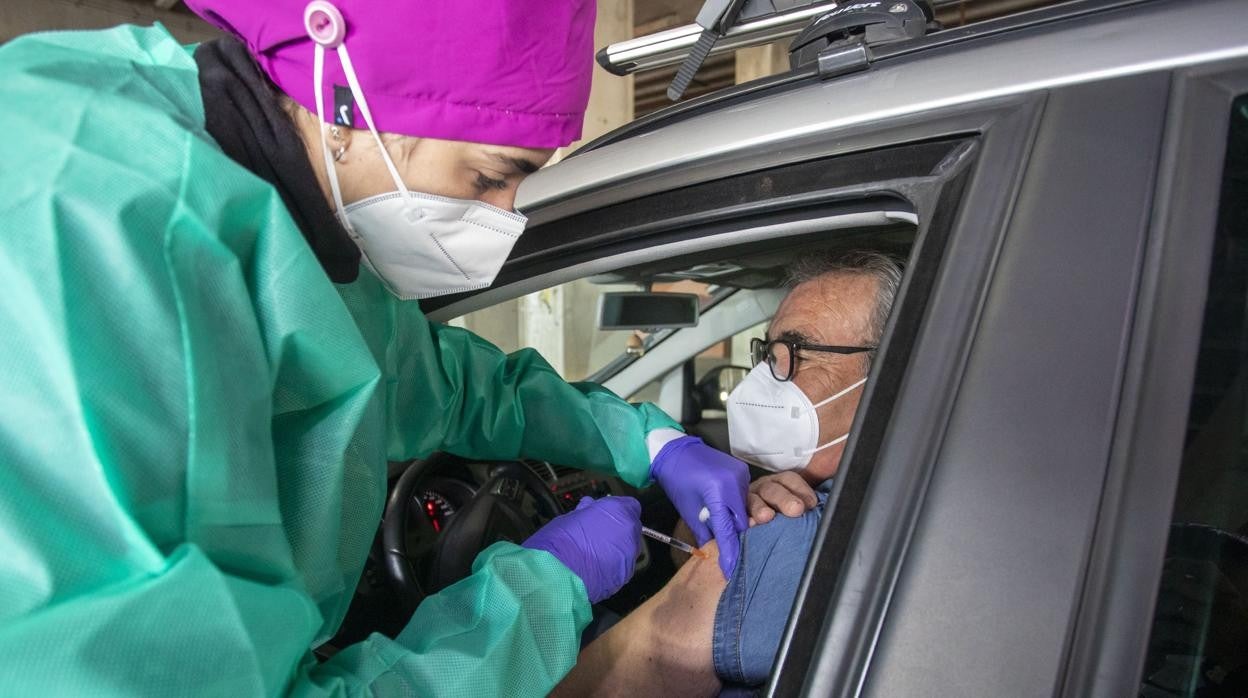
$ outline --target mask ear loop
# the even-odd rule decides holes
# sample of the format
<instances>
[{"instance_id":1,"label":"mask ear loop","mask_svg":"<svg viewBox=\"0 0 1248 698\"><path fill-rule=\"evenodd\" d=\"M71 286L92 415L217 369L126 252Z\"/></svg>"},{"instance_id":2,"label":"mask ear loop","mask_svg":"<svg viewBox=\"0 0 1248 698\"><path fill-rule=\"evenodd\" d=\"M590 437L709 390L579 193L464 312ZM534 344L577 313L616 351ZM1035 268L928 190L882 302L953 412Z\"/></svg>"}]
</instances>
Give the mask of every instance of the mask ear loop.
<instances>
[{"instance_id":1,"label":"mask ear loop","mask_svg":"<svg viewBox=\"0 0 1248 698\"><path fill-rule=\"evenodd\" d=\"M813 411L823 406L840 398L868 382L866 377L826 399L805 409L801 408L793 408L794 413L792 417L797 418L801 414L808 411Z\"/></svg>"},{"instance_id":2,"label":"mask ear loop","mask_svg":"<svg viewBox=\"0 0 1248 698\"><path fill-rule=\"evenodd\" d=\"M843 442L847 440L849 436L849 432L821 446L819 446L809 453L813 454L831 447Z\"/></svg>"},{"instance_id":3,"label":"mask ear loop","mask_svg":"<svg viewBox=\"0 0 1248 698\"><path fill-rule=\"evenodd\" d=\"M357 103L368 127L377 144L383 160L398 190L406 197L409 193L389 155L384 143L375 126L371 113L344 43L336 48L353 96ZM318 107L320 103L318 99Z\"/></svg>"},{"instance_id":4,"label":"mask ear loop","mask_svg":"<svg viewBox=\"0 0 1248 698\"><path fill-rule=\"evenodd\" d=\"M812 406L811 411L842 397L852 391L863 385L867 382L867 378L864 378L832 396ZM834 446L847 440L849 436L849 432L823 445L817 447L808 453L812 455L818 452ZM807 454L795 452L795 455L800 456Z\"/></svg>"},{"instance_id":5,"label":"mask ear loop","mask_svg":"<svg viewBox=\"0 0 1248 698\"><path fill-rule=\"evenodd\" d=\"M325 132L323 79L325 47L319 43L315 46L314 69L314 85L318 123L322 144L322 151L328 176L331 191L335 206L335 214L346 230L354 236L354 232L347 218L334 162Z\"/></svg>"}]
</instances>

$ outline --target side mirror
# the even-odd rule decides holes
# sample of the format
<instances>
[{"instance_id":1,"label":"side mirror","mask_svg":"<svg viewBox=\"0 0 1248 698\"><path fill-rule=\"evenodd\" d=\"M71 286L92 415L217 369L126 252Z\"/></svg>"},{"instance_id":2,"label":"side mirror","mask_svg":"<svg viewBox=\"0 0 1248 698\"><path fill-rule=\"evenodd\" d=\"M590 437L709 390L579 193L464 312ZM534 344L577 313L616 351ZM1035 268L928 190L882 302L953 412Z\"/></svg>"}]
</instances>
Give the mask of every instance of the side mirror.
<instances>
[{"instance_id":1,"label":"side mirror","mask_svg":"<svg viewBox=\"0 0 1248 698\"><path fill-rule=\"evenodd\" d=\"M733 390L744 380L750 369L741 366L723 365L714 368L707 372L697 383L695 387L695 394L702 410L726 410L726 401Z\"/></svg>"},{"instance_id":2,"label":"side mirror","mask_svg":"<svg viewBox=\"0 0 1248 698\"><path fill-rule=\"evenodd\" d=\"M686 293L640 292L607 292L600 297L598 311L598 330L648 330L693 327L698 324L700 309L699 295Z\"/></svg>"}]
</instances>

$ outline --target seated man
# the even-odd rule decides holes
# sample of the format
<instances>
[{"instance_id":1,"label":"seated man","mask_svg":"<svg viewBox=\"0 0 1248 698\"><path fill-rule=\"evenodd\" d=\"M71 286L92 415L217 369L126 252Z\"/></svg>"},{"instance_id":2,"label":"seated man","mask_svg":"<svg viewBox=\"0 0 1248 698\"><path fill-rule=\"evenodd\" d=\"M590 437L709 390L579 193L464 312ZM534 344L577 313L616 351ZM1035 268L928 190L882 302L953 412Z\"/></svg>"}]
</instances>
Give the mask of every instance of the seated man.
<instances>
[{"instance_id":1,"label":"seated man","mask_svg":"<svg viewBox=\"0 0 1248 698\"><path fill-rule=\"evenodd\" d=\"M578 663L551 695L715 695L722 690L758 686L767 680L819 522L831 477L835 476L873 355L901 279L901 268L887 256L870 252L854 252L801 263L791 275L791 290L777 310L764 341L754 341L756 366L729 399L729 434L734 455L778 473L751 484L751 527L742 536L741 558L730 580L725 580L717 567L715 543L706 546L710 559L690 559L663 589L582 651ZM779 505L780 517L763 501L782 502L788 489L793 501Z\"/></svg>"}]
</instances>

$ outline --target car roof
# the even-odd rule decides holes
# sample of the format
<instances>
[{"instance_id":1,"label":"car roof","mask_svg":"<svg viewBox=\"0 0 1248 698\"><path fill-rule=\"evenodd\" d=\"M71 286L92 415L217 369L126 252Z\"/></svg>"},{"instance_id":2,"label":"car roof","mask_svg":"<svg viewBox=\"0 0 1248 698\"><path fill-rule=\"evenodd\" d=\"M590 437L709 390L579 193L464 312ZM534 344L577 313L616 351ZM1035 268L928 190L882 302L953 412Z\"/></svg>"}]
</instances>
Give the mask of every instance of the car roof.
<instances>
[{"instance_id":1,"label":"car roof","mask_svg":"<svg viewBox=\"0 0 1248 698\"><path fill-rule=\"evenodd\" d=\"M783 77L697 108L674 109L641 127L625 127L621 135L607 137L571 157L528 178L519 190L518 207L539 223L579 211L575 203L551 210L553 204L566 203L585 192L628 182L630 196L645 196L667 186L665 182L646 180L653 174L685 169L740 153L773 153L777 163L794 160L794 150L802 142L848 128L952 106L1132 74L1171 69L1248 55L1248 3L1242 0L1102 1L1071 2L1062 13L1051 7L1045 21L1006 22L1007 31L968 31L943 39L936 33L921 46L896 46L865 71L825 81L806 75Z\"/></svg>"}]
</instances>

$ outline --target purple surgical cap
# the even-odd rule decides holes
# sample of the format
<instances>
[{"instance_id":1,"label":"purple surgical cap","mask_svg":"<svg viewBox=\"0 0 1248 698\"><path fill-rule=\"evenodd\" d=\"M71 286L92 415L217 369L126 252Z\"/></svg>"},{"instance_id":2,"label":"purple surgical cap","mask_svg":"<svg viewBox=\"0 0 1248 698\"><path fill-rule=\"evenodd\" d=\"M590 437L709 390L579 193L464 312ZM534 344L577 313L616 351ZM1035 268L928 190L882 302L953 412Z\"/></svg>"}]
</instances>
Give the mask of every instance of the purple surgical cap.
<instances>
[{"instance_id":1,"label":"purple surgical cap","mask_svg":"<svg viewBox=\"0 0 1248 698\"><path fill-rule=\"evenodd\" d=\"M550 148L565 146L580 137L590 89L593 56L594 0L330 0L344 18L346 47L378 130L405 135L521 147ZM313 71L315 45L303 23L307 0L186 0L186 4L204 19L243 41L264 71L283 92L311 112L316 113ZM333 121L335 93L344 94L348 84L337 53L330 48L325 55L325 115ZM352 125L366 127L356 105Z\"/></svg>"}]
</instances>

